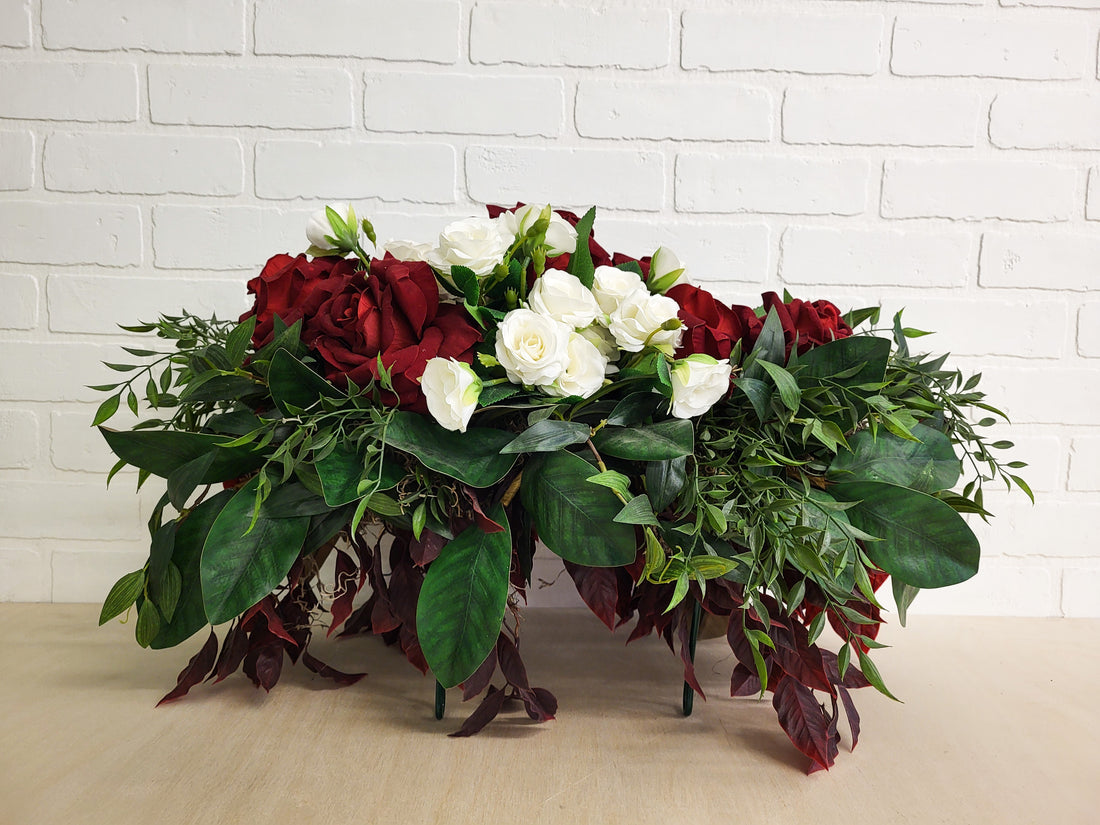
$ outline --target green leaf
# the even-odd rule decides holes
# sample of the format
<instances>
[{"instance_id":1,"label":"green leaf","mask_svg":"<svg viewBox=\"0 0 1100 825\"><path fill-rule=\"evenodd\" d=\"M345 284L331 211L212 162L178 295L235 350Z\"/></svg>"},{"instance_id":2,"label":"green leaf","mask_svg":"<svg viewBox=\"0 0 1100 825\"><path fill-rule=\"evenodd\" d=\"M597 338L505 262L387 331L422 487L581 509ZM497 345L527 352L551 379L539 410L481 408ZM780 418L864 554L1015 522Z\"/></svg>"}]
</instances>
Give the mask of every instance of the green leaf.
<instances>
[{"instance_id":1,"label":"green leaf","mask_svg":"<svg viewBox=\"0 0 1100 825\"><path fill-rule=\"evenodd\" d=\"M479 305L480 298L480 284L476 273L470 268L455 264L451 269L451 278L453 282L461 291L467 304L475 308Z\"/></svg>"},{"instance_id":2,"label":"green leaf","mask_svg":"<svg viewBox=\"0 0 1100 825\"><path fill-rule=\"evenodd\" d=\"M108 594L102 607L99 619L100 626L121 614L131 607L144 590L145 570L138 570L122 576L112 587Z\"/></svg>"},{"instance_id":3,"label":"green leaf","mask_svg":"<svg viewBox=\"0 0 1100 825\"><path fill-rule=\"evenodd\" d=\"M904 627L906 625L908 609L920 591L918 588L902 582L896 578L892 578L891 582L900 624Z\"/></svg>"},{"instance_id":4,"label":"green leaf","mask_svg":"<svg viewBox=\"0 0 1100 825\"><path fill-rule=\"evenodd\" d=\"M620 496L622 500L627 500L630 496L630 479L625 475L613 470L607 470L588 477L586 481L605 487L614 491Z\"/></svg>"},{"instance_id":5,"label":"green leaf","mask_svg":"<svg viewBox=\"0 0 1100 825\"><path fill-rule=\"evenodd\" d=\"M120 459L151 474L166 478L179 467L212 451L216 454L206 474L198 480L201 484L214 483L239 477L260 467L265 459L261 453L253 452L250 447L226 448L222 446L231 440L224 436L180 431L163 431L143 430L121 431L100 427L100 431L111 449Z\"/></svg>"},{"instance_id":6,"label":"green leaf","mask_svg":"<svg viewBox=\"0 0 1100 825\"><path fill-rule=\"evenodd\" d=\"M200 484L202 479L208 475L211 467L217 455L217 448L213 448L208 452L177 467L167 476L167 491L171 502L177 511L182 511L191 495Z\"/></svg>"},{"instance_id":7,"label":"green leaf","mask_svg":"<svg viewBox=\"0 0 1100 825\"><path fill-rule=\"evenodd\" d=\"M658 521L647 496L639 495L627 502L614 518L614 522L636 525L658 525Z\"/></svg>"},{"instance_id":8,"label":"green leaf","mask_svg":"<svg viewBox=\"0 0 1100 825\"><path fill-rule=\"evenodd\" d=\"M118 411L120 404L120 395L115 395L107 398L100 404L93 420L92 426L98 426L112 417Z\"/></svg>"},{"instance_id":9,"label":"green leaf","mask_svg":"<svg viewBox=\"0 0 1100 825\"><path fill-rule=\"evenodd\" d=\"M643 461L661 461L691 455L694 447L694 431L691 421L680 419L670 419L648 427L620 428L606 427L598 432L592 441L601 453L618 458Z\"/></svg>"},{"instance_id":10,"label":"green leaf","mask_svg":"<svg viewBox=\"0 0 1100 825\"><path fill-rule=\"evenodd\" d=\"M860 668L871 685L886 696L896 701L900 701L887 688L877 668L872 661L869 656L860 649L858 653Z\"/></svg>"},{"instance_id":11,"label":"green leaf","mask_svg":"<svg viewBox=\"0 0 1100 825\"><path fill-rule=\"evenodd\" d=\"M160 611L165 622L170 622L176 609L182 590L182 579L181 572L175 564L169 563L161 582L154 597L154 602Z\"/></svg>"},{"instance_id":12,"label":"green leaf","mask_svg":"<svg viewBox=\"0 0 1100 825\"><path fill-rule=\"evenodd\" d=\"M355 501L362 497L359 487L367 472L365 464L365 456L348 443L342 441L326 456L315 463L325 500L330 506L335 507ZM380 468L372 463L373 476L366 479L372 485L378 480L377 490L388 490L397 485L406 474L399 462L383 460Z\"/></svg>"},{"instance_id":13,"label":"green leaf","mask_svg":"<svg viewBox=\"0 0 1100 825\"><path fill-rule=\"evenodd\" d=\"M515 437L511 433L489 428L470 428L464 433L447 430L425 417L411 412L399 411L394 413L387 429L386 440L390 446L414 456L427 467L477 488L487 487L501 480L511 468L516 460L514 456L500 454L500 450Z\"/></svg>"},{"instance_id":14,"label":"green leaf","mask_svg":"<svg viewBox=\"0 0 1100 825\"><path fill-rule=\"evenodd\" d=\"M849 521L857 527L883 540L866 543L867 556L880 568L904 583L920 588L938 588L965 581L977 572L980 552L978 540L961 516L944 502L927 494L884 482L865 481L836 483L829 490L836 499L860 503L846 511Z\"/></svg>"},{"instance_id":15,"label":"green leaf","mask_svg":"<svg viewBox=\"0 0 1100 825\"><path fill-rule=\"evenodd\" d=\"M342 397L340 391L287 350L279 350L272 356L268 377L269 388L275 405L284 416L291 417L296 414L289 408L304 410L315 404L321 397L336 398Z\"/></svg>"},{"instance_id":16,"label":"green leaf","mask_svg":"<svg viewBox=\"0 0 1100 825\"><path fill-rule=\"evenodd\" d=\"M742 377L734 380L734 387L746 396L750 402L759 422L763 422L768 416L768 408L772 395L772 390L766 382L760 379Z\"/></svg>"},{"instance_id":17,"label":"green leaf","mask_svg":"<svg viewBox=\"0 0 1100 825\"><path fill-rule=\"evenodd\" d=\"M804 388L818 384L827 379L844 387L850 387L883 382L890 353L890 340L870 336L860 335L837 340L811 349L799 357L798 383ZM843 378L835 377L844 374Z\"/></svg>"},{"instance_id":18,"label":"green leaf","mask_svg":"<svg viewBox=\"0 0 1100 825\"><path fill-rule=\"evenodd\" d=\"M442 548L439 557L429 566L417 602L416 625L418 638L426 660L438 681L445 687L453 687L468 678L479 667L496 643L506 608L511 557L511 534L504 508L498 504L489 513L489 517L506 528L502 532L484 533L474 524Z\"/></svg>"},{"instance_id":19,"label":"green leaf","mask_svg":"<svg viewBox=\"0 0 1100 825\"><path fill-rule=\"evenodd\" d=\"M654 510L659 513L669 507L684 488L687 480L687 456L682 456L677 458L660 461L652 461L647 463L645 475L646 489Z\"/></svg>"},{"instance_id":20,"label":"green leaf","mask_svg":"<svg viewBox=\"0 0 1100 825\"><path fill-rule=\"evenodd\" d=\"M576 226L577 242L575 250L570 259L569 272L579 279L583 285L590 289L593 285L595 268L591 256L589 242L595 217L595 207L588 210L578 222Z\"/></svg>"},{"instance_id":21,"label":"green leaf","mask_svg":"<svg viewBox=\"0 0 1100 825\"><path fill-rule=\"evenodd\" d=\"M262 385L245 376L226 374L210 371L199 377L191 380L180 394L180 399L188 402L237 401L241 398L262 393L264 389Z\"/></svg>"},{"instance_id":22,"label":"green leaf","mask_svg":"<svg viewBox=\"0 0 1100 825\"><path fill-rule=\"evenodd\" d=\"M656 414L661 405L666 403L661 396L652 392L647 391L631 393L618 402L607 417L606 422L608 426L631 427L636 426Z\"/></svg>"},{"instance_id":23,"label":"green leaf","mask_svg":"<svg viewBox=\"0 0 1100 825\"><path fill-rule=\"evenodd\" d=\"M781 321L774 306L767 314L760 333L747 360L744 374L746 378L759 379L764 375L764 370L760 363L765 361L777 364L784 364L786 360L786 344Z\"/></svg>"},{"instance_id":24,"label":"green leaf","mask_svg":"<svg viewBox=\"0 0 1100 825\"><path fill-rule=\"evenodd\" d=\"M523 386L509 383L502 383L483 387L478 399L478 403L480 407L487 407L511 397L523 391Z\"/></svg>"},{"instance_id":25,"label":"green leaf","mask_svg":"<svg viewBox=\"0 0 1100 825\"><path fill-rule=\"evenodd\" d=\"M137 643L143 648L148 648L159 631L161 624L160 614L152 601L146 600L139 606L137 621L135 627L135 635Z\"/></svg>"},{"instance_id":26,"label":"green leaf","mask_svg":"<svg viewBox=\"0 0 1100 825\"><path fill-rule=\"evenodd\" d=\"M232 367L237 368L243 364L256 324L256 317L253 315L236 326L227 337L225 345L226 353Z\"/></svg>"},{"instance_id":27,"label":"green leaf","mask_svg":"<svg viewBox=\"0 0 1100 825\"><path fill-rule=\"evenodd\" d=\"M798 410L801 399L801 390L791 373L779 365L762 359L759 364L772 379L775 383L779 391L781 400L786 408L794 412Z\"/></svg>"},{"instance_id":28,"label":"green leaf","mask_svg":"<svg viewBox=\"0 0 1100 825\"><path fill-rule=\"evenodd\" d=\"M572 452L540 453L525 467L521 489L523 505L531 515L535 528L543 542L554 552L565 560L591 567L615 567L631 563L636 558L637 548L634 527L613 521L623 505L611 490L588 481L593 474L593 466Z\"/></svg>"},{"instance_id":29,"label":"green leaf","mask_svg":"<svg viewBox=\"0 0 1100 825\"><path fill-rule=\"evenodd\" d=\"M514 454L528 452L550 452L568 446L587 441L591 433L591 429L587 424L553 419L545 419L534 424L502 448L500 452L504 454Z\"/></svg>"},{"instance_id":30,"label":"green leaf","mask_svg":"<svg viewBox=\"0 0 1100 825\"><path fill-rule=\"evenodd\" d=\"M888 432L879 432L877 438L868 430L857 431L849 441L851 451L840 451L830 465L828 472L829 478L836 481L884 481L928 493L952 489L960 478L961 464L954 452L950 439L941 432L922 424L916 424L911 431L918 441L903 439Z\"/></svg>"},{"instance_id":31,"label":"green leaf","mask_svg":"<svg viewBox=\"0 0 1100 825\"><path fill-rule=\"evenodd\" d=\"M258 478L254 478L238 490L217 516L205 540L200 561L200 577L206 616L211 624L219 624L239 615L268 594L283 580L302 548L310 521L309 517L271 518L262 509L251 530Z\"/></svg>"}]
</instances>

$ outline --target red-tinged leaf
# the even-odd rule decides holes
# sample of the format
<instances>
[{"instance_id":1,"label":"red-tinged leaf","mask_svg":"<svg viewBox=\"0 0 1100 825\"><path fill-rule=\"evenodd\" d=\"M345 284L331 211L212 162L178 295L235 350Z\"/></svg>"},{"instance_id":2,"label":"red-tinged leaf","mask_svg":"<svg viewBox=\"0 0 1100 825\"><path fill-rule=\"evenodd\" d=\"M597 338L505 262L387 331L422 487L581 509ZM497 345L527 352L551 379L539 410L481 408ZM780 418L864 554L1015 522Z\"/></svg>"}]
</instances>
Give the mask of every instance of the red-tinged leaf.
<instances>
[{"instance_id":1,"label":"red-tinged leaf","mask_svg":"<svg viewBox=\"0 0 1100 825\"><path fill-rule=\"evenodd\" d=\"M332 680L340 686L347 686L355 684L368 674L364 672L351 674L342 672L317 659L307 651L302 652L302 662L306 668L324 678Z\"/></svg>"},{"instance_id":2,"label":"red-tinged leaf","mask_svg":"<svg viewBox=\"0 0 1100 825\"><path fill-rule=\"evenodd\" d=\"M785 673L807 687L825 692L831 695L835 692L832 684L827 675L821 654L821 650L815 647L798 650L791 650L778 645L772 659Z\"/></svg>"},{"instance_id":3,"label":"red-tinged leaf","mask_svg":"<svg viewBox=\"0 0 1100 825\"><path fill-rule=\"evenodd\" d=\"M503 706L506 696L504 690L491 686L487 694L478 707L463 723L459 730L449 735L456 738L472 736L479 732L498 715Z\"/></svg>"},{"instance_id":4,"label":"red-tinged leaf","mask_svg":"<svg viewBox=\"0 0 1100 825\"><path fill-rule=\"evenodd\" d=\"M326 635L330 636L351 614L353 607L353 601L357 593L356 579L358 571L355 561L349 553L337 550L334 593L335 597L331 605L330 610L332 621Z\"/></svg>"},{"instance_id":5,"label":"red-tinged leaf","mask_svg":"<svg viewBox=\"0 0 1100 825\"><path fill-rule=\"evenodd\" d=\"M225 679L239 668L249 648L249 639L241 623L237 623L233 626L223 642L222 649L212 674L215 684Z\"/></svg>"},{"instance_id":6,"label":"red-tinged leaf","mask_svg":"<svg viewBox=\"0 0 1100 825\"><path fill-rule=\"evenodd\" d=\"M489 652L483 662L474 673L462 684L463 694L463 701L467 701L478 695L487 688L496 670L497 664L497 656L496 647Z\"/></svg>"},{"instance_id":7,"label":"red-tinged leaf","mask_svg":"<svg viewBox=\"0 0 1100 825\"><path fill-rule=\"evenodd\" d=\"M469 487L463 487L463 491L471 502L475 514L475 518L479 528L485 533L489 534L504 531L504 527L486 515L483 510L481 504L476 495Z\"/></svg>"},{"instance_id":8,"label":"red-tinged leaf","mask_svg":"<svg viewBox=\"0 0 1100 825\"><path fill-rule=\"evenodd\" d=\"M406 624L402 624L399 631L400 637L400 642L402 649L410 663L423 673L427 673L430 668L425 658L418 639L410 625Z\"/></svg>"},{"instance_id":9,"label":"red-tinged leaf","mask_svg":"<svg viewBox=\"0 0 1100 825\"><path fill-rule=\"evenodd\" d=\"M188 693L190 689L202 681L215 664L218 648L218 641L212 629L210 635L199 651L190 660L188 664L178 675L176 687L162 698L157 704L158 708L162 704L173 701L182 697Z\"/></svg>"},{"instance_id":10,"label":"red-tinged leaf","mask_svg":"<svg viewBox=\"0 0 1100 825\"><path fill-rule=\"evenodd\" d=\"M860 718L849 690L842 685L838 685L837 689L845 709L852 737L852 751L857 746L860 732Z\"/></svg>"},{"instance_id":11,"label":"red-tinged leaf","mask_svg":"<svg viewBox=\"0 0 1100 825\"><path fill-rule=\"evenodd\" d=\"M508 683L517 688L526 689L530 688L526 671L517 647L505 633L500 633L496 647L498 660L501 671Z\"/></svg>"},{"instance_id":12,"label":"red-tinged leaf","mask_svg":"<svg viewBox=\"0 0 1100 825\"><path fill-rule=\"evenodd\" d=\"M273 688L280 678L282 668L284 649L282 643L272 641L251 648L245 657L243 665L244 672L253 682L256 687L261 687L268 692Z\"/></svg>"},{"instance_id":13,"label":"red-tinged leaf","mask_svg":"<svg viewBox=\"0 0 1100 825\"><path fill-rule=\"evenodd\" d=\"M827 716L828 720L827 734L828 752L829 756L828 763L830 765L834 764L836 757L839 753L839 734L837 726L838 713L836 696L832 697L833 708L832 714ZM828 768L812 760L806 774L812 774L820 770Z\"/></svg>"},{"instance_id":14,"label":"red-tinged leaf","mask_svg":"<svg viewBox=\"0 0 1100 825\"><path fill-rule=\"evenodd\" d=\"M619 600L619 591L615 568L595 568L578 565L567 561L563 565L574 582L579 595L592 612L610 629L614 630L616 622L616 611Z\"/></svg>"},{"instance_id":15,"label":"red-tinged leaf","mask_svg":"<svg viewBox=\"0 0 1100 825\"><path fill-rule=\"evenodd\" d=\"M691 609L686 607L678 610L677 633L680 645L680 656L684 666L684 681L705 701L706 697L696 677L694 665L691 657L690 644Z\"/></svg>"},{"instance_id":16,"label":"red-tinged leaf","mask_svg":"<svg viewBox=\"0 0 1100 825\"><path fill-rule=\"evenodd\" d=\"M557 701L553 694L542 688L524 688L517 691L518 696L524 704L526 712L531 719L538 722L554 720L557 709Z\"/></svg>"},{"instance_id":17,"label":"red-tinged leaf","mask_svg":"<svg viewBox=\"0 0 1100 825\"><path fill-rule=\"evenodd\" d=\"M379 596L374 600L371 616L371 628L375 634L382 634L397 629L402 624L390 608L389 601L381 594L375 594Z\"/></svg>"},{"instance_id":18,"label":"red-tinged leaf","mask_svg":"<svg viewBox=\"0 0 1100 825\"><path fill-rule=\"evenodd\" d=\"M821 653L830 679L834 685L841 686L851 689L870 687L870 683L859 668L853 664L849 664L843 679L840 678L838 656L831 651L822 649Z\"/></svg>"},{"instance_id":19,"label":"red-tinged leaf","mask_svg":"<svg viewBox=\"0 0 1100 825\"><path fill-rule=\"evenodd\" d=\"M437 558L446 543L446 539L426 528L422 532L419 540L414 539L409 544L409 552L413 563L419 567L425 567Z\"/></svg>"},{"instance_id":20,"label":"red-tinged leaf","mask_svg":"<svg viewBox=\"0 0 1100 825\"><path fill-rule=\"evenodd\" d=\"M828 736L828 721L824 712L809 689L788 676L782 676L775 686L773 702L781 726L797 749L825 768L831 767Z\"/></svg>"},{"instance_id":21,"label":"red-tinged leaf","mask_svg":"<svg viewBox=\"0 0 1100 825\"><path fill-rule=\"evenodd\" d=\"M276 614L273 597L268 596L259 603L259 607L266 620L268 631L275 636L284 640L297 647L299 642L288 632L284 626L282 619Z\"/></svg>"},{"instance_id":22,"label":"red-tinged leaf","mask_svg":"<svg viewBox=\"0 0 1100 825\"><path fill-rule=\"evenodd\" d=\"M424 573L413 566L407 552L398 558L391 558L391 572L389 584L389 597L391 609L401 622L415 630L418 597L424 580Z\"/></svg>"},{"instance_id":23,"label":"red-tinged leaf","mask_svg":"<svg viewBox=\"0 0 1100 825\"><path fill-rule=\"evenodd\" d=\"M731 697L741 697L759 695L761 686L759 678L756 673L738 662L733 671L731 679Z\"/></svg>"}]
</instances>

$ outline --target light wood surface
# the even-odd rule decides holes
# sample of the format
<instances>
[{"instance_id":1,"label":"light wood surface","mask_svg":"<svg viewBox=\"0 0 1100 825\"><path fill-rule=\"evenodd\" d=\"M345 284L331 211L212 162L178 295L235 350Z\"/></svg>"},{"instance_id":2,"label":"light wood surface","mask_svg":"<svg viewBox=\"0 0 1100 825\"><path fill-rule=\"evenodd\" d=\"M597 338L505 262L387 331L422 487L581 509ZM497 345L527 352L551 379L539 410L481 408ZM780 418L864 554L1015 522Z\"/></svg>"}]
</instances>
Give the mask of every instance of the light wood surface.
<instances>
[{"instance_id":1,"label":"light wood surface","mask_svg":"<svg viewBox=\"0 0 1100 825\"><path fill-rule=\"evenodd\" d=\"M531 681L556 693L561 705L557 721L535 726L516 711L472 739L446 738L472 708L450 690L447 719L432 719L433 684L374 639L356 639L313 648L332 664L371 673L355 687L336 689L299 667L284 671L283 681L267 696L239 675L215 687L199 685L184 701L154 709L202 638L166 652L141 651L133 642L131 625L97 626L94 605L5 605L0 605L3 666L0 684L0 820L4 825L232 823L415 823L591 823L595 825L907 823L1089 825L1100 822L1099 716L1100 620L915 617L908 629L888 627L876 661L902 705L867 690L856 692L864 736L853 754L846 739L833 771L804 776L805 762L778 728L770 702L729 698L730 652L722 640L700 642L697 667L709 698L683 719L679 662L654 638L624 647L625 633L610 634L593 616L573 610L529 610L522 643Z\"/></svg>"}]
</instances>

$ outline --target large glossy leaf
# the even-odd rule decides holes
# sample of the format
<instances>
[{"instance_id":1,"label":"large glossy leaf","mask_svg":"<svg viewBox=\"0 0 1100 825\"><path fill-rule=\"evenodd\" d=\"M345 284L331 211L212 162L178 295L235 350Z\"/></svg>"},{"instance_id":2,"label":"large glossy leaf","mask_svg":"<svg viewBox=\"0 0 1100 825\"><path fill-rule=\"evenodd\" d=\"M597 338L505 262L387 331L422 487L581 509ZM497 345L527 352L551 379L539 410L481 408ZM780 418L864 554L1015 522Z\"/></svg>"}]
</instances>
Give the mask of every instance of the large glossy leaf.
<instances>
[{"instance_id":1,"label":"large glossy leaf","mask_svg":"<svg viewBox=\"0 0 1100 825\"><path fill-rule=\"evenodd\" d=\"M285 416L295 415L293 408L300 410L310 407L322 397L338 398L342 395L335 387L293 355L289 350L279 350L272 355L268 377L269 388L274 402L281 413Z\"/></svg>"},{"instance_id":2,"label":"large glossy leaf","mask_svg":"<svg viewBox=\"0 0 1100 825\"><path fill-rule=\"evenodd\" d=\"M585 441L590 437L591 429L587 424L576 422L553 419L544 419L531 426L502 448L502 454L515 454L527 452L548 452Z\"/></svg>"},{"instance_id":3,"label":"large glossy leaf","mask_svg":"<svg viewBox=\"0 0 1100 825\"><path fill-rule=\"evenodd\" d=\"M903 583L919 588L938 588L958 583L970 578L977 572L980 552L978 540L961 516L947 504L927 494L884 482L864 481L830 485L830 493L839 500L860 502L846 511L849 521L858 528L883 540L866 542L866 552L874 563Z\"/></svg>"},{"instance_id":4,"label":"large glossy leaf","mask_svg":"<svg viewBox=\"0 0 1100 825\"><path fill-rule=\"evenodd\" d=\"M438 681L446 687L453 687L474 673L496 644L506 606L511 555L511 534L503 507L497 505L489 514L492 519L506 528L502 531L487 534L473 524L445 546L426 574L417 602L416 631L425 658Z\"/></svg>"},{"instance_id":5,"label":"large glossy leaf","mask_svg":"<svg viewBox=\"0 0 1100 825\"><path fill-rule=\"evenodd\" d=\"M251 530L257 480L253 479L237 491L215 519L205 540L200 561L200 578L206 615L210 624L218 624L236 617L268 594L283 580L302 548L310 523L310 517L272 518L262 510Z\"/></svg>"},{"instance_id":6,"label":"large glossy leaf","mask_svg":"<svg viewBox=\"0 0 1100 825\"><path fill-rule=\"evenodd\" d=\"M516 461L515 456L500 454L500 450L515 437L511 433L489 428L470 428L464 433L447 430L425 417L412 412L400 411L394 414L386 431L386 440L390 446L414 456L428 467L477 488L487 487L501 480Z\"/></svg>"},{"instance_id":7,"label":"large glossy leaf","mask_svg":"<svg viewBox=\"0 0 1100 825\"><path fill-rule=\"evenodd\" d=\"M233 440L224 436L191 432L146 430L118 431L99 426L101 433L114 453L129 464L155 475L166 478L179 468L211 452L215 455L210 465L198 479L198 483L214 483L239 477L260 467L265 460L262 454L255 452L248 446L228 448L218 446Z\"/></svg>"},{"instance_id":8,"label":"large glossy leaf","mask_svg":"<svg viewBox=\"0 0 1100 825\"><path fill-rule=\"evenodd\" d=\"M798 373L799 384L804 387L817 383L828 378L843 386L853 386L881 382L884 377L891 347L890 340L864 335L836 340L809 350L797 359L802 368Z\"/></svg>"},{"instance_id":9,"label":"large glossy leaf","mask_svg":"<svg viewBox=\"0 0 1100 825\"><path fill-rule=\"evenodd\" d=\"M694 441L693 425L690 421L681 419L670 419L651 426L626 428L606 427L598 432L592 440L601 453L618 458L643 461L660 461L673 459L692 454Z\"/></svg>"},{"instance_id":10,"label":"large glossy leaf","mask_svg":"<svg viewBox=\"0 0 1100 825\"><path fill-rule=\"evenodd\" d=\"M636 558L637 548L634 527L613 520L622 508L622 503L610 489L587 481L595 472L593 466L575 454L561 451L538 455L524 470L521 492L524 506L531 514L534 526L543 542L554 552L565 560L592 567L614 567L631 563Z\"/></svg>"},{"instance_id":11,"label":"large glossy leaf","mask_svg":"<svg viewBox=\"0 0 1100 825\"><path fill-rule=\"evenodd\" d=\"M687 479L687 461L685 457L661 461L647 463L645 476L646 484L646 490L654 510L659 513L671 505L683 488Z\"/></svg>"},{"instance_id":12,"label":"large glossy leaf","mask_svg":"<svg viewBox=\"0 0 1100 825\"><path fill-rule=\"evenodd\" d=\"M176 646L203 628L208 624L203 602L200 575L200 559L206 538L217 516L234 495L233 491L225 490L203 502L189 512L185 518L177 523L171 560L181 572L181 594L170 622L164 623L150 645L154 650Z\"/></svg>"},{"instance_id":13,"label":"large glossy leaf","mask_svg":"<svg viewBox=\"0 0 1100 825\"><path fill-rule=\"evenodd\" d=\"M950 439L942 433L925 425L917 424L910 431L919 441L903 439L881 429L876 437L868 430L858 431L848 441L852 451L841 450L830 465L829 476L834 481L883 481L929 493L952 489L959 480L961 465L953 450Z\"/></svg>"},{"instance_id":14,"label":"large glossy leaf","mask_svg":"<svg viewBox=\"0 0 1100 825\"><path fill-rule=\"evenodd\" d=\"M338 506L358 500L361 496L358 491L358 486L366 471L364 456L348 444L341 443L324 458L315 464L326 502L331 506ZM395 461L383 461L378 490L388 490L397 485L405 475L405 470ZM377 467L372 465L372 483L377 477Z\"/></svg>"}]
</instances>

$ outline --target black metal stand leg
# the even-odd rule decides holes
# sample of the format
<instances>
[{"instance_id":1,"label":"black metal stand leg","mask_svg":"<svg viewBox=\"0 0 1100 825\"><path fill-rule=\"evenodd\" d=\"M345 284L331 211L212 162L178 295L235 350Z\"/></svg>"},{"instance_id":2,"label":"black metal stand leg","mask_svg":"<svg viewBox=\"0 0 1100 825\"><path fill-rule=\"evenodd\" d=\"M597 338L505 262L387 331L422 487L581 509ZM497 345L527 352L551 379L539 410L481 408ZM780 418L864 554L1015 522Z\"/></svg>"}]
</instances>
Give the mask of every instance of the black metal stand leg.
<instances>
[{"instance_id":1,"label":"black metal stand leg","mask_svg":"<svg viewBox=\"0 0 1100 825\"><path fill-rule=\"evenodd\" d=\"M696 649L700 626L702 610L701 602L696 601L693 606L690 629L689 642L689 654L690 660L694 664ZM693 710L694 692L691 686L685 681L683 688L683 715L686 717L691 715Z\"/></svg>"},{"instance_id":2,"label":"black metal stand leg","mask_svg":"<svg viewBox=\"0 0 1100 825\"><path fill-rule=\"evenodd\" d=\"M446 692L444 687L436 680L435 689L435 698L434 715L437 720L443 719L446 705Z\"/></svg>"}]
</instances>

